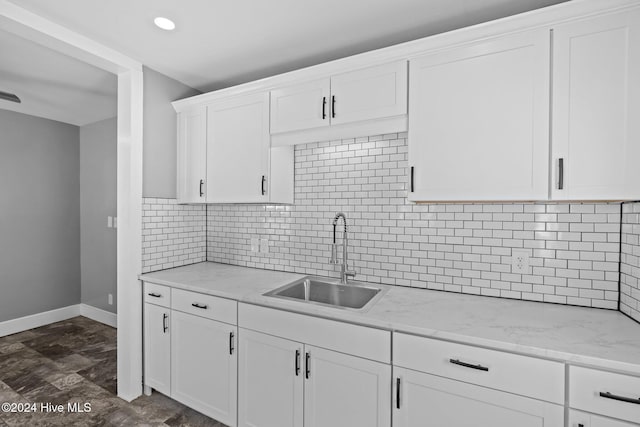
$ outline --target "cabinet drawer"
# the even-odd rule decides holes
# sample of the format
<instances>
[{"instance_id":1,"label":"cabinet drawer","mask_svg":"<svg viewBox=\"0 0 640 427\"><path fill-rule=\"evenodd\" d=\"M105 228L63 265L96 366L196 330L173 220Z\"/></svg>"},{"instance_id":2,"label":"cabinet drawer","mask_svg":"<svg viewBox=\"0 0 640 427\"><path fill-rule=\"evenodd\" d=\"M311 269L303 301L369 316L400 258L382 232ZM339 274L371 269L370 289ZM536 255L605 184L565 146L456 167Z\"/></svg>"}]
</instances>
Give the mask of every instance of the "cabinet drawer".
<instances>
[{"instance_id":1,"label":"cabinet drawer","mask_svg":"<svg viewBox=\"0 0 640 427\"><path fill-rule=\"evenodd\" d=\"M152 283L144 282L144 300L146 303L150 303L165 307L171 307L171 288L167 286L160 285Z\"/></svg>"},{"instance_id":2,"label":"cabinet drawer","mask_svg":"<svg viewBox=\"0 0 640 427\"><path fill-rule=\"evenodd\" d=\"M579 367L570 366L569 371L569 399L570 407L634 422L640 424L640 377L636 377Z\"/></svg>"},{"instance_id":3,"label":"cabinet drawer","mask_svg":"<svg viewBox=\"0 0 640 427\"><path fill-rule=\"evenodd\" d=\"M232 300L217 297L179 289L172 289L172 309L219 321L235 325L237 322L237 302Z\"/></svg>"},{"instance_id":4,"label":"cabinet drawer","mask_svg":"<svg viewBox=\"0 0 640 427\"><path fill-rule=\"evenodd\" d=\"M390 332L378 329L325 319L275 309L240 303L239 308L239 323L240 327L299 342L389 364L391 360L391 339Z\"/></svg>"},{"instance_id":5,"label":"cabinet drawer","mask_svg":"<svg viewBox=\"0 0 640 427\"><path fill-rule=\"evenodd\" d=\"M470 346L398 333L395 333L393 343L394 365L513 393L559 404L564 404L564 364L540 359Z\"/></svg>"}]
</instances>

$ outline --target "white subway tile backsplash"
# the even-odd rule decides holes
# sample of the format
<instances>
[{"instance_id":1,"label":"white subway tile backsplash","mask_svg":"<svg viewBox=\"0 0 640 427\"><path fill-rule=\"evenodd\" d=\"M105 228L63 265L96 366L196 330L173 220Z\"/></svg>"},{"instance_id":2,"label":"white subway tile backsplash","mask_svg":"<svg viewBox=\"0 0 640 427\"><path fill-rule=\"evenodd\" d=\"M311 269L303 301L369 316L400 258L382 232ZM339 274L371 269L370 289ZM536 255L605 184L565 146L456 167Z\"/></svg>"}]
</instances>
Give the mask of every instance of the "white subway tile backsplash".
<instances>
[{"instance_id":1,"label":"white subway tile backsplash","mask_svg":"<svg viewBox=\"0 0 640 427\"><path fill-rule=\"evenodd\" d=\"M207 205L207 260L248 266L338 277L339 267L328 264L333 215L340 210L346 214L349 226L349 259L358 273L357 279L372 282L520 299L616 309L618 304L618 277L617 262L619 251L620 203L491 203L410 204L406 200L407 134L401 133L295 146L295 204L290 206L250 205ZM526 275L511 272L511 252L513 248L530 250L530 265ZM638 311L638 259L640 253L636 252L630 259L629 289L627 302L635 295L634 310ZM251 237L269 239L269 253L251 252ZM631 233L630 242L639 236Z\"/></svg>"},{"instance_id":2,"label":"white subway tile backsplash","mask_svg":"<svg viewBox=\"0 0 640 427\"><path fill-rule=\"evenodd\" d=\"M142 268L143 273L206 261L206 207L201 205L178 205L175 199L144 198L142 210L142 251L143 255Z\"/></svg>"},{"instance_id":3,"label":"white subway tile backsplash","mask_svg":"<svg viewBox=\"0 0 640 427\"><path fill-rule=\"evenodd\" d=\"M640 202L633 203L624 203L622 207L623 211L622 220L622 232L620 268L620 310L636 320L640 322Z\"/></svg>"}]
</instances>

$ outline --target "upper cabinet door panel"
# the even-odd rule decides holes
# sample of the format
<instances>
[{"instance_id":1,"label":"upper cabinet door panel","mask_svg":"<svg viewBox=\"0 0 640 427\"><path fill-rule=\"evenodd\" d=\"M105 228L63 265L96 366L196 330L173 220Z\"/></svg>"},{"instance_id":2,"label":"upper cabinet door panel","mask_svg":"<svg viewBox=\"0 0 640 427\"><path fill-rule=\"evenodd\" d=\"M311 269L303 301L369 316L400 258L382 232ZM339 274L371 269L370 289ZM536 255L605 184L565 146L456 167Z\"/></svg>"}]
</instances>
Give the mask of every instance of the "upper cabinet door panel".
<instances>
[{"instance_id":1,"label":"upper cabinet door panel","mask_svg":"<svg viewBox=\"0 0 640 427\"><path fill-rule=\"evenodd\" d=\"M268 185L267 181L269 160L269 111L268 92L238 97L207 106L207 203L247 203L268 201Z\"/></svg>"},{"instance_id":2,"label":"upper cabinet door panel","mask_svg":"<svg viewBox=\"0 0 640 427\"><path fill-rule=\"evenodd\" d=\"M559 26L554 29L553 70L553 108L552 131L553 157L552 198L557 199L640 199L640 168L636 165L640 155L640 53L640 10L636 10L601 16ZM562 172L559 166L562 158Z\"/></svg>"},{"instance_id":3,"label":"upper cabinet door panel","mask_svg":"<svg viewBox=\"0 0 640 427\"><path fill-rule=\"evenodd\" d=\"M177 172L177 203L205 203L206 169L206 107L199 107L191 110L187 110L178 114Z\"/></svg>"},{"instance_id":4,"label":"upper cabinet door panel","mask_svg":"<svg viewBox=\"0 0 640 427\"><path fill-rule=\"evenodd\" d=\"M407 113L407 61L402 61L337 75L331 77L331 124L338 124L403 115Z\"/></svg>"},{"instance_id":5,"label":"upper cabinet door panel","mask_svg":"<svg viewBox=\"0 0 640 427\"><path fill-rule=\"evenodd\" d=\"M271 133L277 133L315 128L329 125L330 99L330 82L328 78L277 89L271 91Z\"/></svg>"},{"instance_id":6,"label":"upper cabinet door panel","mask_svg":"<svg viewBox=\"0 0 640 427\"><path fill-rule=\"evenodd\" d=\"M549 89L550 43L548 30L540 29L500 37L431 54L410 62L410 81L409 166L414 169L409 185L409 199L417 201L474 200L544 200L548 198L549 129Z\"/></svg>"}]
</instances>

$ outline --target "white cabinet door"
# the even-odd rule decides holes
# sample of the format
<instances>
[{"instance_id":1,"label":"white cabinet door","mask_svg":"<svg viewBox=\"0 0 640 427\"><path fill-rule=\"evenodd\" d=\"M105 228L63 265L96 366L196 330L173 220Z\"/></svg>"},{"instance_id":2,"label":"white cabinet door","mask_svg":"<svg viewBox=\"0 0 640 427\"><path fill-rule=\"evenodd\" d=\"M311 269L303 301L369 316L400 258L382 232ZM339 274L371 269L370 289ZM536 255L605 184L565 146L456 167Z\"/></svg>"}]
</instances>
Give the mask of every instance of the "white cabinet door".
<instances>
[{"instance_id":1,"label":"white cabinet door","mask_svg":"<svg viewBox=\"0 0 640 427\"><path fill-rule=\"evenodd\" d=\"M177 140L177 203L205 203L206 169L206 107L198 107L178 113L177 120L178 135Z\"/></svg>"},{"instance_id":2,"label":"white cabinet door","mask_svg":"<svg viewBox=\"0 0 640 427\"><path fill-rule=\"evenodd\" d=\"M240 342L238 388L239 397L238 406L238 426L243 427L298 427L303 425L303 380L304 376L302 356L303 352L303 345L292 341L240 328Z\"/></svg>"},{"instance_id":3,"label":"white cabinet door","mask_svg":"<svg viewBox=\"0 0 640 427\"><path fill-rule=\"evenodd\" d=\"M408 140L410 174L409 181L409 199L416 201L477 200L544 200L548 198L549 136L549 30L540 29L505 36L427 55L410 62L410 118Z\"/></svg>"},{"instance_id":4,"label":"white cabinet door","mask_svg":"<svg viewBox=\"0 0 640 427\"><path fill-rule=\"evenodd\" d=\"M402 61L337 75L331 77L331 124L340 124L403 115L407 113L407 61Z\"/></svg>"},{"instance_id":5,"label":"white cabinet door","mask_svg":"<svg viewBox=\"0 0 640 427\"><path fill-rule=\"evenodd\" d=\"M145 385L154 389L166 395L170 395L170 327L170 309L152 304L144 303L144 339Z\"/></svg>"},{"instance_id":6,"label":"white cabinet door","mask_svg":"<svg viewBox=\"0 0 640 427\"><path fill-rule=\"evenodd\" d=\"M553 158L553 198L586 200L601 199L640 199L640 169L637 164L640 157L640 78L640 9L596 17L554 27L553 72L553 107L552 130ZM563 172L561 181L560 160Z\"/></svg>"},{"instance_id":7,"label":"white cabinet door","mask_svg":"<svg viewBox=\"0 0 640 427\"><path fill-rule=\"evenodd\" d=\"M236 327L228 324L173 310L172 314L171 369L172 378L171 385L171 397L231 427L236 427L237 395L237 353L235 349Z\"/></svg>"},{"instance_id":8,"label":"white cabinet door","mask_svg":"<svg viewBox=\"0 0 640 427\"><path fill-rule=\"evenodd\" d=\"M269 97L268 92L237 97L208 105L207 110L207 183L206 187L207 203L238 203L269 202L267 179L268 175L270 138L269 133Z\"/></svg>"},{"instance_id":9,"label":"white cabinet door","mask_svg":"<svg viewBox=\"0 0 640 427\"><path fill-rule=\"evenodd\" d=\"M536 400L415 371L394 367L394 384L393 421L394 427L471 427L481 426L502 427L564 427L564 407ZM398 393L397 379L401 379Z\"/></svg>"},{"instance_id":10,"label":"white cabinet door","mask_svg":"<svg viewBox=\"0 0 640 427\"><path fill-rule=\"evenodd\" d=\"M391 422L390 405L391 399L390 392L391 366L385 364L311 346L305 346L304 427L389 427Z\"/></svg>"},{"instance_id":11,"label":"white cabinet door","mask_svg":"<svg viewBox=\"0 0 640 427\"><path fill-rule=\"evenodd\" d=\"M569 418L568 427L629 427L638 426L636 424L615 420L611 418L595 415L573 410L569 410Z\"/></svg>"},{"instance_id":12,"label":"white cabinet door","mask_svg":"<svg viewBox=\"0 0 640 427\"><path fill-rule=\"evenodd\" d=\"M277 133L308 129L326 126L330 124L329 116L330 112L330 82L328 78L277 89L271 91L271 133Z\"/></svg>"}]
</instances>

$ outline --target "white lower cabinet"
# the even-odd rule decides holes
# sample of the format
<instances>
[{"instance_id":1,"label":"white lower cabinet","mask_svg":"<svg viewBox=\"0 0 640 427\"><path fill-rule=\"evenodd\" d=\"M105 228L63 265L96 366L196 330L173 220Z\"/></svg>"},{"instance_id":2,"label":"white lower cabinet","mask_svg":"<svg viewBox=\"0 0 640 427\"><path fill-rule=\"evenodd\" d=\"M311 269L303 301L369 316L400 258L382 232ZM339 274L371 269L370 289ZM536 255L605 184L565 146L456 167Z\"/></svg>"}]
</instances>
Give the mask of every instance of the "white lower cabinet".
<instances>
[{"instance_id":1,"label":"white lower cabinet","mask_svg":"<svg viewBox=\"0 0 640 427\"><path fill-rule=\"evenodd\" d=\"M343 426L348 427L378 427L389 426L390 418L390 366L376 362L337 352L311 346L305 346L304 424L305 427Z\"/></svg>"},{"instance_id":2,"label":"white lower cabinet","mask_svg":"<svg viewBox=\"0 0 640 427\"><path fill-rule=\"evenodd\" d=\"M244 427L389 427L391 423L391 389L390 336L388 332L240 303L239 310L240 340L238 425ZM355 352L363 352L373 358L386 353L386 361L374 360L314 345L318 343L348 351L349 340Z\"/></svg>"},{"instance_id":3,"label":"white lower cabinet","mask_svg":"<svg viewBox=\"0 0 640 427\"><path fill-rule=\"evenodd\" d=\"M229 426L236 426L237 357L234 346L236 327L228 324L185 313L174 311L172 315L171 368L171 397Z\"/></svg>"},{"instance_id":4,"label":"white lower cabinet","mask_svg":"<svg viewBox=\"0 0 640 427\"><path fill-rule=\"evenodd\" d=\"M574 410L569 410L569 418L568 427L631 427L638 426L638 424L629 423L602 416L587 413Z\"/></svg>"},{"instance_id":5,"label":"white lower cabinet","mask_svg":"<svg viewBox=\"0 0 640 427\"><path fill-rule=\"evenodd\" d=\"M395 390L393 422L394 427L471 427L480 426L503 427L564 427L564 407L558 405L441 377L407 369L394 367Z\"/></svg>"},{"instance_id":6,"label":"white lower cabinet","mask_svg":"<svg viewBox=\"0 0 640 427\"><path fill-rule=\"evenodd\" d=\"M240 348L238 381L239 385L238 414L238 425L244 427L293 427L302 425L303 415L303 369L302 365L303 345L293 341L240 328L239 343Z\"/></svg>"},{"instance_id":7,"label":"white lower cabinet","mask_svg":"<svg viewBox=\"0 0 640 427\"><path fill-rule=\"evenodd\" d=\"M145 354L149 355L145 359L144 377L146 386L150 387L164 394L170 394L170 308L164 307L148 303L144 303L144 313L145 331L144 338Z\"/></svg>"}]
</instances>

